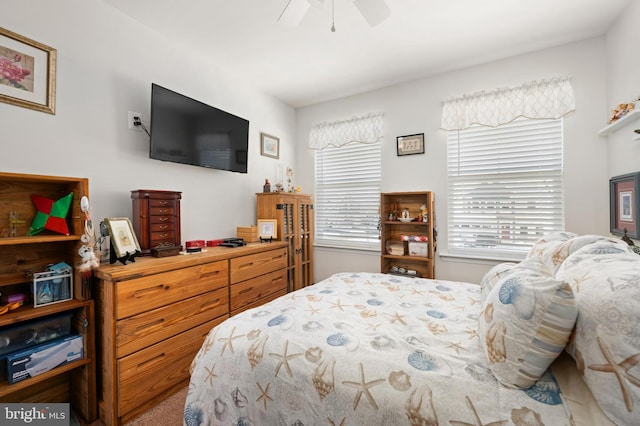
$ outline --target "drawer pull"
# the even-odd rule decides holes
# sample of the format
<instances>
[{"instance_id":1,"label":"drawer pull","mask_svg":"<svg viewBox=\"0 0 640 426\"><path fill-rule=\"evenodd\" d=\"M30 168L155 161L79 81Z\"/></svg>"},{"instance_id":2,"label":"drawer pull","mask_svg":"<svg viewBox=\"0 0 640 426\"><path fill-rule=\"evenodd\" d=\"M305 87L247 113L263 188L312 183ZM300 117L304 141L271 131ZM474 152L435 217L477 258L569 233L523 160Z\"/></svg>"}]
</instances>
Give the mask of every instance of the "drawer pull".
<instances>
[{"instance_id":1,"label":"drawer pull","mask_svg":"<svg viewBox=\"0 0 640 426\"><path fill-rule=\"evenodd\" d=\"M162 225L158 227L160 228L158 229L162 230L166 230L168 227L168 225Z\"/></svg>"},{"instance_id":2,"label":"drawer pull","mask_svg":"<svg viewBox=\"0 0 640 426\"><path fill-rule=\"evenodd\" d=\"M169 204L169 202L167 201L161 201L157 204L164 206Z\"/></svg>"},{"instance_id":3,"label":"drawer pull","mask_svg":"<svg viewBox=\"0 0 640 426\"><path fill-rule=\"evenodd\" d=\"M203 274L201 274L200 278L204 278L217 275L220 274L221 271L220 270L217 270Z\"/></svg>"},{"instance_id":4,"label":"drawer pull","mask_svg":"<svg viewBox=\"0 0 640 426\"><path fill-rule=\"evenodd\" d=\"M255 263L252 262L248 263L241 265L239 269L248 268L254 265L254 264Z\"/></svg>"},{"instance_id":5,"label":"drawer pull","mask_svg":"<svg viewBox=\"0 0 640 426\"><path fill-rule=\"evenodd\" d=\"M168 209L159 209L158 212L163 214L168 212Z\"/></svg>"},{"instance_id":6,"label":"drawer pull","mask_svg":"<svg viewBox=\"0 0 640 426\"><path fill-rule=\"evenodd\" d=\"M165 357L165 353L162 353L158 355L137 365L138 370L143 369L150 365L150 364L155 363L161 360Z\"/></svg>"},{"instance_id":7,"label":"drawer pull","mask_svg":"<svg viewBox=\"0 0 640 426\"><path fill-rule=\"evenodd\" d=\"M253 290L253 287L249 287L245 289L244 289L239 292L239 295L241 295L245 293L249 292Z\"/></svg>"},{"instance_id":8,"label":"drawer pull","mask_svg":"<svg viewBox=\"0 0 640 426\"><path fill-rule=\"evenodd\" d=\"M165 320L162 318L152 322L148 323L140 326L136 328L136 331L140 331L149 329L154 328L159 325L163 323Z\"/></svg>"},{"instance_id":9,"label":"drawer pull","mask_svg":"<svg viewBox=\"0 0 640 426\"><path fill-rule=\"evenodd\" d=\"M159 217L161 218L157 218L157 220L162 221L166 221L170 218L166 217Z\"/></svg>"},{"instance_id":10,"label":"drawer pull","mask_svg":"<svg viewBox=\"0 0 640 426\"><path fill-rule=\"evenodd\" d=\"M219 298L209 302L201 304L200 311L201 312L219 306L220 302L220 298Z\"/></svg>"},{"instance_id":11,"label":"drawer pull","mask_svg":"<svg viewBox=\"0 0 640 426\"><path fill-rule=\"evenodd\" d=\"M149 294L155 293L159 291L165 290L169 290L171 286L167 285L161 284L160 285L140 290L138 290L132 295L136 298L140 298L145 296Z\"/></svg>"}]
</instances>

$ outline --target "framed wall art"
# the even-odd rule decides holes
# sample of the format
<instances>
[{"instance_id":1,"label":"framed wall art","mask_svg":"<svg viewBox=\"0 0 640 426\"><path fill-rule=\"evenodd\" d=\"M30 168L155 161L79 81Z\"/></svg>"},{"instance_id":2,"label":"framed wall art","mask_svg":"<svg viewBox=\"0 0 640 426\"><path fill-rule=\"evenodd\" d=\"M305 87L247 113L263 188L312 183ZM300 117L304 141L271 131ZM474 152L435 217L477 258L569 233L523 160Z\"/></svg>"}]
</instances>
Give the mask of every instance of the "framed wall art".
<instances>
[{"instance_id":1,"label":"framed wall art","mask_svg":"<svg viewBox=\"0 0 640 426\"><path fill-rule=\"evenodd\" d=\"M48 113L55 115L56 50L50 47L0 27L0 101L9 104Z\"/></svg>"},{"instance_id":2,"label":"framed wall art","mask_svg":"<svg viewBox=\"0 0 640 426\"><path fill-rule=\"evenodd\" d=\"M419 134L416 134L397 137L397 155L400 156L418 154L424 154L425 150L424 143L424 134L423 133Z\"/></svg>"},{"instance_id":3,"label":"framed wall art","mask_svg":"<svg viewBox=\"0 0 640 426\"><path fill-rule=\"evenodd\" d=\"M265 133L261 133L261 155L264 156L279 159L279 138Z\"/></svg>"},{"instance_id":4,"label":"framed wall art","mask_svg":"<svg viewBox=\"0 0 640 426\"><path fill-rule=\"evenodd\" d=\"M131 221L127 218L105 218L104 221L109 233L110 240L114 253L117 258L124 258L136 253L140 252L140 247L132 226Z\"/></svg>"},{"instance_id":5,"label":"framed wall art","mask_svg":"<svg viewBox=\"0 0 640 426\"><path fill-rule=\"evenodd\" d=\"M623 235L626 233L629 238L640 239L640 199L638 192L640 185L640 172L628 174L614 177L610 179L610 232L615 235Z\"/></svg>"},{"instance_id":6,"label":"framed wall art","mask_svg":"<svg viewBox=\"0 0 640 426\"><path fill-rule=\"evenodd\" d=\"M261 239L277 239L277 219L260 219L257 221L258 225L258 237Z\"/></svg>"}]
</instances>

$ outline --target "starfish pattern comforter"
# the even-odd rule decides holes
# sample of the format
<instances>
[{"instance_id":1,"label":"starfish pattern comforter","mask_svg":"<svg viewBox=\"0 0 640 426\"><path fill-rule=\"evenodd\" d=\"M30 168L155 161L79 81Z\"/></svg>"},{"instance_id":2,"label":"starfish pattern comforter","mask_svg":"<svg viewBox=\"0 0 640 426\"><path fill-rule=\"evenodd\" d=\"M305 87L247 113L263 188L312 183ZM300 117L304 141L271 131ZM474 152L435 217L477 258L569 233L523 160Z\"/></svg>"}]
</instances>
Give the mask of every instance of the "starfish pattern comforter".
<instances>
[{"instance_id":1,"label":"starfish pattern comforter","mask_svg":"<svg viewBox=\"0 0 640 426\"><path fill-rule=\"evenodd\" d=\"M286 295L272 302L233 317L212 329L192 364L192 376L185 405L184 420L186 425L552 425L571 425L556 379L548 372L528 390L510 389L498 383L491 372L477 332L481 301L480 286L467 283L411 278L371 273L340 273L316 284Z\"/></svg>"}]
</instances>

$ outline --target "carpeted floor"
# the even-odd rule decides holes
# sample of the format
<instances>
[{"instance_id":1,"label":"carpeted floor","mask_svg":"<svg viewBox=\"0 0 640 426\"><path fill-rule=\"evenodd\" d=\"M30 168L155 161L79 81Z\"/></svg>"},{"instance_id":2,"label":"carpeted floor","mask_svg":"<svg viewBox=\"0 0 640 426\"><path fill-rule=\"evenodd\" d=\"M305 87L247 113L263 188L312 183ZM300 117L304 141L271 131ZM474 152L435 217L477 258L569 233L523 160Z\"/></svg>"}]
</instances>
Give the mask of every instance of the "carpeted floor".
<instances>
[{"instance_id":1,"label":"carpeted floor","mask_svg":"<svg viewBox=\"0 0 640 426\"><path fill-rule=\"evenodd\" d=\"M185 387L138 417L124 424L124 426L179 426L183 425L183 412L188 387ZM100 419L87 426L104 426Z\"/></svg>"}]
</instances>

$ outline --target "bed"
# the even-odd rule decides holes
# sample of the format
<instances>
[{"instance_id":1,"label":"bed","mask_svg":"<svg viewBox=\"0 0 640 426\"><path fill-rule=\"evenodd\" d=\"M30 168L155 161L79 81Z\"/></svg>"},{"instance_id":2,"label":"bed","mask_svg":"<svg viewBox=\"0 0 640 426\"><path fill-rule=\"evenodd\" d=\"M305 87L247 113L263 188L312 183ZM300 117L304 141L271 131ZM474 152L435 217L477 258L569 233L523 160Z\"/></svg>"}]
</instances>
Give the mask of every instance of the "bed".
<instances>
[{"instance_id":1,"label":"bed","mask_svg":"<svg viewBox=\"0 0 640 426\"><path fill-rule=\"evenodd\" d=\"M595 330L576 332L581 293L591 287L583 270L571 272L575 265L611 262L610 249L619 250L625 277L640 276L640 257L626 249L624 243L592 235L587 239L567 233L540 241L521 264L501 264L489 271L480 284L411 278L377 273L340 273L320 282L233 317L211 330L193 363L183 419L186 425L238 424L243 425L541 425L610 424L611 414L602 409L602 395L592 388L611 378L613 387L602 389L606 395L615 391L617 374L602 374L606 363L601 351L602 339ZM625 396L616 399L614 408L624 412L613 420L619 424L632 424L638 413L640 381L636 381L636 357L625 358L609 353L626 367ZM627 303L632 315L640 315L640 292L636 301ZM581 276L580 288L574 293L570 277ZM595 243L604 243L595 249L594 259L584 252ZM626 340L631 352L640 346L640 341ZM585 370L598 376L590 388ZM587 349L597 352L595 361L588 358ZM531 332L522 332L533 321L535 325Z\"/></svg>"}]
</instances>

